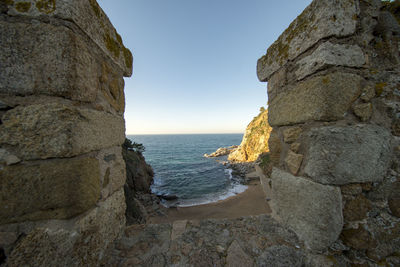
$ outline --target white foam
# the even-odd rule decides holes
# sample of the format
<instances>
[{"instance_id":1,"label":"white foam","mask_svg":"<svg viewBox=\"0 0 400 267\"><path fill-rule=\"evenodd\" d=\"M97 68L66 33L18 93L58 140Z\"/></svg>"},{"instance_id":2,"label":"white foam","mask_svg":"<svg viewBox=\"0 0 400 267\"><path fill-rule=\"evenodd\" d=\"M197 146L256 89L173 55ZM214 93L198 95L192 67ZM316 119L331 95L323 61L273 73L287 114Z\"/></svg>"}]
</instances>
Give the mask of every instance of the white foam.
<instances>
[{"instance_id":1,"label":"white foam","mask_svg":"<svg viewBox=\"0 0 400 267\"><path fill-rule=\"evenodd\" d=\"M231 186L233 187L229 189L225 192L221 194L209 194L202 198L196 199L181 199L177 200L179 201L176 205L176 206L181 207L187 207L201 205L212 203L227 199L228 198L236 195L242 193L248 189L248 186L240 184L238 184Z\"/></svg>"}]
</instances>

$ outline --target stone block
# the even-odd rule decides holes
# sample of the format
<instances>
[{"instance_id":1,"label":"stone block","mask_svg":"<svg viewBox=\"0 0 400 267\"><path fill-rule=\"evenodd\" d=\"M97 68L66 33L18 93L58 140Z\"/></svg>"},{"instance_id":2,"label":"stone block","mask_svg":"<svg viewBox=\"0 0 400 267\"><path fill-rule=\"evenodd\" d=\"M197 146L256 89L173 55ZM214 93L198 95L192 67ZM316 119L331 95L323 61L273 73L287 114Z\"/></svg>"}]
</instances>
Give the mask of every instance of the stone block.
<instances>
[{"instance_id":1,"label":"stone block","mask_svg":"<svg viewBox=\"0 0 400 267\"><path fill-rule=\"evenodd\" d=\"M339 126L330 126L313 129L308 134L309 149L305 154L306 161L304 170L305 174L315 181L324 184L333 184L340 185L353 183L377 182L382 181L391 160L391 134L385 129L375 125L359 125L343 127Z\"/></svg>"},{"instance_id":2,"label":"stone block","mask_svg":"<svg viewBox=\"0 0 400 267\"><path fill-rule=\"evenodd\" d=\"M254 262L252 258L247 254L245 253L236 240L234 240L228 249L226 260L226 266L231 267L250 266L248 267L254 266Z\"/></svg>"},{"instance_id":3,"label":"stone block","mask_svg":"<svg viewBox=\"0 0 400 267\"><path fill-rule=\"evenodd\" d=\"M361 121L365 121L369 120L372 114L372 104L370 103L362 103L355 105L353 108L353 110L356 116L360 118Z\"/></svg>"},{"instance_id":4,"label":"stone block","mask_svg":"<svg viewBox=\"0 0 400 267\"><path fill-rule=\"evenodd\" d=\"M59 27L44 23L33 23L29 24L20 22L11 22L0 21L0 45L2 48L0 52L0 91L4 93L23 96L28 95L41 94L58 96L74 100L89 102L93 102L96 98L99 83L97 61L93 54L90 50L92 49L85 41L66 27Z\"/></svg>"},{"instance_id":5,"label":"stone block","mask_svg":"<svg viewBox=\"0 0 400 267\"><path fill-rule=\"evenodd\" d=\"M297 69L295 73L298 80L300 80L314 73L319 70L323 69L330 66L360 67L365 64L365 57L363 52L359 46L355 45L334 44L328 41L319 46L312 54L303 58L296 63L296 67Z\"/></svg>"},{"instance_id":6,"label":"stone block","mask_svg":"<svg viewBox=\"0 0 400 267\"><path fill-rule=\"evenodd\" d=\"M362 195L358 195L357 197L351 200L347 201L346 202L343 213L346 222L351 221L359 221L365 219L367 216L367 214L372 208L371 202L366 198Z\"/></svg>"},{"instance_id":7,"label":"stone block","mask_svg":"<svg viewBox=\"0 0 400 267\"><path fill-rule=\"evenodd\" d=\"M283 130L283 134L284 142L288 143L292 143L296 141L301 133L302 132L302 128L300 127L291 127Z\"/></svg>"},{"instance_id":8,"label":"stone block","mask_svg":"<svg viewBox=\"0 0 400 267\"><path fill-rule=\"evenodd\" d=\"M294 175L296 175L298 172L300 168L301 164L303 160L303 155L299 154L297 154L289 150L287 156L286 154L285 163L290 172Z\"/></svg>"},{"instance_id":9,"label":"stone block","mask_svg":"<svg viewBox=\"0 0 400 267\"><path fill-rule=\"evenodd\" d=\"M124 216L125 204L123 190L121 189L105 201L100 203L85 216L76 222L72 229L66 229L54 227L48 227L36 228L19 242L11 253L7 260L8 266L100 266L105 257L105 252L116 238L119 236L125 224L125 214Z\"/></svg>"},{"instance_id":10,"label":"stone block","mask_svg":"<svg viewBox=\"0 0 400 267\"><path fill-rule=\"evenodd\" d=\"M272 200L270 202L274 217L295 231L299 238L303 240L306 246L314 250L320 250L325 248L332 244L338 237L342 229L343 224L342 207L342 199L340 189L336 187L323 185L313 182L302 177L296 177L284 171L274 168L271 175L272 185Z\"/></svg>"},{"instance_id":11,"label":"stone block","mask_svg":"<svg viewBox=\"0 0 400 267\"><path fill-rule=\"evenodd\" d=\"M42 18L49 17L58 19L67 22L72 22L88 36L110 59L114 61L124 73L125 76L130 76L132 73L132 62L133 60L131 52L123 45L122 39L113 26L107 16L95 0L89 0L85 1L79 0L34 0L28 9L18 9L18 1L9 1L5 4L8 6L8 15L13 16L21 16L37 18Z\"/></svg>"},{"instance_id":12,"label":"stone block","mask_svg":"<svg viewBox=\"0 0 400 267\"><path fill-rule=\"evenodd\" d=\"M100 196L100 186L99 163L97 159L93 158L73 158L69 159L41 161L27 164L21 164L8 166L0 170L0 206L2 211L0 215L0 224L19 222L30 220L61 219L69 218L82 213L93 207L96 203Z\"/></svg>"},{"instance_id":13,"label":"stone block","mask_svg":"<svg viewBox=\"0 0 400 267\"><path fill-rule=\"evenodd\" d=\"M270 152L270 157L271 161L274 165L278 165L280 161L280 157L282 149L282 146L278 131L276 129L272 129L270 136L268 140L268 145Z\"/></svg>"},{"instance_id":14,"label":"stone block","mask_svg":"<svg viewBox=\"0 0 400 267\"><path fill-rule=\"evenodd\" d=\"M312 120L321 121L329 121L341 119L343 118L353 102L357 99L361 92L361 85L363 78L354 74L336 72L323 76L319 76L310 78L298 83L288 90L277 95L269 104L269 123L272 127L301 123Z\"/></svg>"},{"instance_id":15,"label":"stone block","mask_svg":"<svg viewBox=\"0 0 400 267\"><path fill-rule=\"evenodd\" d=\"M125 136L125 127L123 118L104 112L56 103L49 104L38 104L27 106L20 106L8 111L2 118L2 123L0 126L0 145L12 152L21 159L26 160L42 159L58 157L70 157L107 147L119 146L124 142Z\"/></svg>"},{"instance_id":16,"label":"stone block","mask_svg":"<svg viewBox=\"0 0 400 267\"><path fill-rule=\"evenodd\" d=\"M257 63L257 74L260 81L268 81L271 75L283 66L290 60L294 59L314 45L321 39L333 36L340 37L351 35L355 33L359 11L358 1L350 0L314 0L290 25L278 39L268 49L266 55L260 58Z\"/></svg>"}]
</instances>

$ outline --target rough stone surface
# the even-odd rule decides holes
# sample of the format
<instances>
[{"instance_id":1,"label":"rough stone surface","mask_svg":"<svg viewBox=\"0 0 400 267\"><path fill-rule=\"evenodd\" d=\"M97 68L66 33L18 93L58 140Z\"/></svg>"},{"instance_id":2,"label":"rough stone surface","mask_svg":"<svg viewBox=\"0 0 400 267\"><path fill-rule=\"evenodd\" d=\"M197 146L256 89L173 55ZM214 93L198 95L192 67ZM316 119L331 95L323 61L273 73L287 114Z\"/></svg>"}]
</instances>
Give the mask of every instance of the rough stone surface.
<instances>
[{"instance_id":1,"label":"rough stone surface","mask_svg":"<svg viewBox=\"0 0 400 267\"><path fill-rule=\"evenodd\" d=\"M0 90L4 93L20 95L28 95L37 94L54 95L80 101L91 102L95 100L99 83L97 72L96 60L88 45L80 38L75 35L72 31L65 27L58 27L43 23L12 23L0 21L0 30L3 34L0 37L0 44L2 48L0 54ZM37 40L37 42L32 42L32 40Z\"/></svg>"},{"instance_id":2,"label":"rough stone surface","mask_svg":"<svg viewBox=\"0 0 400 267\"><path fill-rule=\"evenodd\" d=\"M342 239L344 240L345 244L353 248L358 249L370 249L375 247L376 243L373 239L372 235L361 225L356 229L348 229L343 231L342 234Z\"/></svg>"},{"instance_id":3,"label":"rough stone surface","mask_svg":"<svg viewBox=\"0 0 400 267\"><path fill-rule=\"evenodd\" d=\"M41 159L57 157L69 157L100 149L104 147L119 146L124 142L124 132L125 128L123 118L106 113L84 108L80 108L61 104L51 103L53 104L41 104L26 106L27 107L20 106L8 111L2 118L2 123L0 126L0 145L6 147L20 158L26 160Z\"/></svg>"},{"instance_id":4,"label":"rough stone surface","mask_svg":"<svg viewBox=\"0 0 400 267\"><path fill-rule=\"evenodd\" d=\"M25 12L18 10L16 1L11 1L7 3L8 7L8 15L15 16L19 16L21 15L35 18L40 17L50 17L59 19L63 21L71 21L76 25L97 45L101 48L103 53L108 55L124 72L125 76L130 76L132 73L132 56L130 51L124 47L121 36L120 37L106 15L95 0L84 1L78 0L58 0L56 1L40 0Z\"/></svg>"},{"instance_id":5,"label":"rough stone surface","mask_svg":"<svg viewBox=\"0 0 400 267\"><path fill-rule=\"evenodd\" d=\"M381 127L373 125L359 125L343 127L337 126L332 126L317 128L308 133L310 147L305 156L306 159L304 172L315 181L324 184L344 184L353 183L376 182L382 181L390 162L391 156L390 139L391 141L390 133L385 129Z\"/></svg>"},{"instance_id":6,"label":"rough stone surface","mask_svg":"<svg viewBox=\"0 0 400 267\"><path fill-rule=\"evenodd\" d=\"M172 225L171 240L174 240L181 236L185 231L186 230L187 220L177 220L179 221L174 221Z\"/></svg>"},{"instance_id":7,"label":"rough stone surface","mask_svg":"<svg viewBox=\"0 0 400 267\"><path fill-rule=\"evenodd\" d=\"M350 45L334 44L328 41L318 46L318 47L312 54L296 62L297 71L295 73L298 80L300 80L313 73L329 66L361 67L365 62L365 58L363 52L359 46L355 45Z\"/></svg>"},{"instance_id":8,"label":"rough stone surface","mask_svg":"<svg viewBox=\"0 0 400 267\"><path fill-rule=\"evenodd\" d=\"M254 266L253 260L245 253L236 240L234 240L230 246L227 252L226 262L226 266L233 267L250 266L248 267Z\"/></svg>"},{"instance_id":9,"label":"rough stone surface","mask_svg":"<svg viewBox=\"0 0 400 267\"><path fill-rule=\"evenodd\" d=\"M280 139L279 134L276 130L273 129L268 140L268 143L270 151L270 157L271 161L274 165L279 164L282 148L282 144Z\"/></svg>"},{"instance_id":10,"label":"rough stone surface","mask_svg":"<svg viewBox=\"0 0 400 267\"><path fill-rule=\"evenodd\" d=\"M227 220L223 219L219 220L212 219L197 221L187 221L186 230L174 240L171 239L172 224L144 225L131 225L125 231L125 235L115 243L115 247L109 261L105 266L229 266L254 266L275 266L279 267L294 266L302 266L305 261L304 248L292 231L284 228L267 215L260 215Z\"/></svg>"},{"instance_id":11,"label":"rough stone surface","mask_svg":"<svg viewBox=\"0 0 400 267\"><path fill-rule=\"evenodd\" d=\"M355 32L357 20L354 19L359 13L358 1L348 0L314 0L290 25L274 44L269 47L266 55L259 59L257 63L257 74L260 81L267 81L271 75L284 65L286 64L288 60L292 60L312 46L320 40L327 37L334 36L340 37L350 35Z\"/></svg>"},{"instance_id":12,"label":"rough stone surface","mask_svg":"<svg viewBox=\"0 0 400 267\"><path fill-rule=\"evenodd\" d=\"M400 218L400 197L393 197L388 200L388 203L391 213L395 216L399 218Z\"/></svg>"},{"instance_id":13,"label":"rough stone surface","mask_svg":"<svg viewBox=\"0 0 400 267\"><path fill-rule=\"evenodd\" d=\"M340 189L335 187L318 184L301 177L296 177L284 171L274 168L271 175L272 185L272 200L270 203L273 215L296 232L300 239L304 241L306 246L315 250L321 250L331 245L338 237L342 229L343 224L342 207L342 199Z\"/></svg>"},{"instance_id":14,"label":"rough stone surface","mask_svg":"<svg viewBox=\"0 0 400 267\"><path fill-rule=\"evenodd\" d=\"M298 138L302 131L302 128L300 127L291 127L283 130L283 138L285 143L291 143L295 142Z\"/></svg>"},{"instance_id":15,"label":"rough stone surface","mask_svg":"<svg viewBox=\"0 0 400 267\"><path fill-rule=\"evenodd\" d=\"M355 105L353 109L355 114L359 117L361 121L366 121L370 119L372 114L372 104L370 103L363 103Z\"/></svg>"},{"instance_id":16,"label":"rough stone surface","mask_svg":"<svg viewBox=\"0 0 400 267\"><path fill-rule=\"evenodd\" d=\"M246 129L245 134L239 147L228 156L228 160L232 161L247 162L256 161L260 154L269 151L268 142L269 137L272 130L268 123L268 110L261 110L260 114L253 119L249 124Z\"/></svg>"},{"instance_id":17,"label":"rough stone surface","mask_svg":"<svg viewBox=\"0 0 400 267\"><path fill-rule=\"evenodd\" d=\"M37 228L31 232L19 242L7 260L8 266L98 266L105 260L104 255L104 249L108 248L113 240L119 236L125 223L124 208L125 210L123 190L119 190L104 202L99 203L97 207L92 210L84 217L77 220L71 229L59 229L51 227L47 228Z\"/></svg>"},{"instance_id":18,"label":"rough stone surface","mask_svg":"<svg viewBox=\"0 0 400 267\"><path fill-rule=\"evenodd\" d=\"M0 206L2 211L0 217L0 224L19 222L29 220L62 219L71 217L82 213L90 208L96 203L100 196L100 188L99 161L93 158L71 158L73 159L54 160L43 162L27 164L23 166L17 165L8 166L0 171Z\"/></svg>"},{"instance_id":19,"label":"rough stone surface","mask_svg":"<svg viewBox=\"0 0 400 267\"><path fill-rule=\"evenodd\" d=\"M361 83L363 79L357 75L346 73L336 72L323 76L319 76L310 78L298 83L289 90L278 95L269 103L269 122L272 127L302 123L310 120L323 121L329 121L343 118L354 100L358 97L361 92Z\"/></svg>"},{"instance_id":20,"label":"rough stone surface","mask_svg":"<svg viewBox=\"0 0 400 267\"><path fill-rule=\"evenodd\" d=\"M297 174L303 160L303 155L294 153L295 152L289 151L286 156L285 161L285 163L290 172L294 175L296 175Z\"/></svg>"},{"instance_id":21,"label":"rough stone surface","mask_svg":"<svg viewBox=\"0 0 400 267\"><path fill-rule=\"evenodd\" d=\"M371 202L361 194L354 199L347 201L344 207L343 213L345 221L359 221L365 219L367 216L367 214L372 208Z\"/></svg>"}]
</instances>

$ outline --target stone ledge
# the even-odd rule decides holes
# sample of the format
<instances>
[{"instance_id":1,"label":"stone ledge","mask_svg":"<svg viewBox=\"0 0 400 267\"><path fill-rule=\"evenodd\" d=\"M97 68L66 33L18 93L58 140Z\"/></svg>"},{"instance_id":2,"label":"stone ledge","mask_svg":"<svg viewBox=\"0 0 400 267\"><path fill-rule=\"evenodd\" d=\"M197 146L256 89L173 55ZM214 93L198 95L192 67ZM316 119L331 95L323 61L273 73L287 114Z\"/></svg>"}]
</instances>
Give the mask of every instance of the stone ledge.
<instances>
[{"instance_id":1,"label":"stone ledge","mask_svg":"<svg viewBox=\"0 0 400 267\"><path fill-rule=\"evenodd\" d=\"M100 7L96 0L31 0L25 2L30 4L23 9L18 8L18 1L7 1L8 10L7 14L11 16L48 17L52 17L68 21L72 21L88 35L102 50L112 60L123 70L126 77L131 76L132 72L132 62L133 60L131 52L124 46L121 37L111 23L107 16Z\"/></svg>"},{"instance_id":2,"label":"stone ledge","mask_svg":"<svg viewBox=\"0 0 400 267\"><path fill-rule=\"evenodd\" d=\"M123 118L100 111L55 103L49 104L38 104L27 106L19 106L8 111L2 118L2 123L0 126L0 145L23 160L70 157L97 150L107 147L118 146L122 144L125 138L125 127Z\"/></svg>"},{"instance_id":3,"label":"stone ledge","mask_svg":"<svg viewBox=\"0 0 400 267\"><path fill-rule=\"evenodd\" d=\"M285 31L267 50L267 54L260 58L257 63L257 74L260 81L268 81L272 74L282 67L290 60L294 59L322 39L333 36L340 37L347 36L355 33L357 21L357 17L359 13L358 1L352 0L314 0L290 25Z\"/></svg>"}]
</instances>

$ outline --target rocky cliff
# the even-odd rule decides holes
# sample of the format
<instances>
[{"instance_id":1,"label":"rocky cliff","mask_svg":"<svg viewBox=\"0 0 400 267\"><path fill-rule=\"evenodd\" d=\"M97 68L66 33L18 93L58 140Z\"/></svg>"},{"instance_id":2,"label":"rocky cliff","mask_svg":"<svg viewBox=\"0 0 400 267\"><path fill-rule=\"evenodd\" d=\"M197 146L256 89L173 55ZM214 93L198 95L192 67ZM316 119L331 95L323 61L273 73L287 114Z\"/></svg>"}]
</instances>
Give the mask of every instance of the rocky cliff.
<instances>
[{"instance_id":1,"label":"rocky cliff","mask_svg":"<svg viewBox=\"0 0 400 267\"><path fill-rule=\"evenodd\" d=\"M258 156L263 153L269 151L268 142L269 137L272 130L268 123L268 111L261 107L260 114L253 119L247 126L245 134L241 143L239 147L228 156L228 160L236 162L249 162L257 160Z\"/></svg>"}]
</instances>

